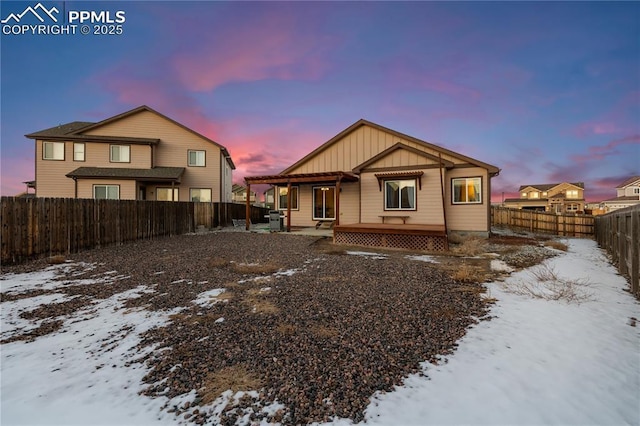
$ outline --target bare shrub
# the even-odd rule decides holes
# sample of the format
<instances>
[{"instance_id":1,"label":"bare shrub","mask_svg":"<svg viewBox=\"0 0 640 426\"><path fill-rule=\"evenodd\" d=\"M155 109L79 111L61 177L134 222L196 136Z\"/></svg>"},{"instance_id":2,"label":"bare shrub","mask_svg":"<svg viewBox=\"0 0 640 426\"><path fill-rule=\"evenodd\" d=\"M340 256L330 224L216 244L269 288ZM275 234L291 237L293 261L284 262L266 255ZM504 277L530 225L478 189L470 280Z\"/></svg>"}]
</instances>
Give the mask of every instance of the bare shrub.
<instances>
[{"instance_id":1,"label":"bare shrub","mask_svg":"<svg viewBox=\"0 0 640 426\"><path fill-rule=\"evenodd\" d=\"M560 277L557 271L552 267L544 263L531 269L530 274L533 279L532 281L521 281L507 287L507 290L513 293L546 300L563 300L569 303L580 303L593 300L593 293L584 289L590 285L589 280L580 278L576 279L568 279Z\"/></svg>"},{"instance_id":2,"label":"bare shrub","mask_svg":"<svg viewBox=\"0 0 640 426\"><path fill-rule=\"evenodd\" d=\"M557 240L549 240L544 242L544 246L553 248L554 249L564 251L568 251L568 247L567 244Z\"/></svg>"},{"instance_id":3,"label":"bare shrub","mask_svg":"<svg viewBox=\"0 0 640 426\"><path fill-rule=\"evenodd\" d=\"M227 266L230 262L222 258L213 257L215 258L211 258L208 262L208 266L214 268L221 268Z\"/></svg>"},{"instance_id":4,"label":"bare shrub","mask_svg":"<svg viewBox=\"0 0 640 426\"><path fill-rule=\"evenodd\" d=\"M476 256L482 253L486 252L486 240L475 236L466 237L466 238L452 250L456 253L465 256Z\"/></svg>"},{"instance_id":5,"label":"bare shrub","mask_svg":"<svg viewBox=\"0 0 640 426\"><path fill-rule=\"evenodd\" d=\"M339 331L335 327L322 325L317 325L313 327L312 326L311 331L314 336L322 338L331 338L339 336Z\"/></svg>"},{"instance_id":6,"label":"bare shrub","mask_svg":"<svg viewBox=\"0 0 640 426\"><path fill-rule=\"evenodd\" d=\"M477 268L464 263L451 273L451 278L455 280L460 282L471 283L479 283L484 281L486 277L484 273L481 268Z\"/></svg>"},{"instance_id":7,"label":"bare shrub","mask_svg":"<svg viewBox=\"0 0 640 426\"><path fill-rule=\"evenodd\" d=\"M65 256L61 255L55 255L57 256L52 256L48 258L48 263L53 265L57 264L61 264L65 263L66 259Z\"/></svg>"},{"instance_id":8,"label":"bare shrub","mask_svg":"<svg viewBox=\"0 0 640 426\"><path fill-rule=\"evenodd\" d=\"M209 374L205 379L203 387L198 391L201 396L203 405L213 403L224 391L231 390L234 394L239 391L245 391L258 390L263 387L263 383L256 375L249 371L247 367L243 365L234 365Z\"/></svg>"}]
</instances>

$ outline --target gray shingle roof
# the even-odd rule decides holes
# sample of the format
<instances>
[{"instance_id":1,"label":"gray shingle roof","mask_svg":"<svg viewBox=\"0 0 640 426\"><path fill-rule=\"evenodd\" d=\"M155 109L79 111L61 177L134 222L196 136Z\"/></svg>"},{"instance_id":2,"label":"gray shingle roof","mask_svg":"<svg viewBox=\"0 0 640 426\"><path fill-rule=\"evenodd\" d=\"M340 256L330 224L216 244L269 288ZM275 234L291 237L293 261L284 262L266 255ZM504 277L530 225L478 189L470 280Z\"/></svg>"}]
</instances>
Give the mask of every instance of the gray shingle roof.
<instances>
[{"instance_id":1,"label":"gray shingle roof","mask_svg":"<svg viewBox=\"0 0 640 426\"><path fill-rule=\"evenodd\" d=\"M61 136L70 134L75 133L83 128L96 123L90 122L75 121L69 123L63 124L50 128L42 130L26 135L28 137L50 137Z\"/></svg>"},{"instance_id":2,"label":"gray shingle roof","mask_svg":"<svg viewBox=\"0 0 640 426\"><path fill-rule=\"evenodd\" d=\"M533 184L523 185L519 187L519 191L521 191L526 188L528 187L532 187L539 190L543 191L547 191L552 188L561 184L565 182L559 182L561 183L545 184ZM584 189L584 182L566 182L577 187Z\"/></svg>"},{"instance_id":3,"label":"gray shingle roof","mask_svg":"<svg viewBox=\"0 0 640 426\"><path fill-rule=\"evenodd\" d=\"M69 173L65 176L72 178L110 178L129 179L179 181L185 170L183 167L156 167L149 169L121 168L84 167L81 167Z\"/></svg>"}]
</instances>

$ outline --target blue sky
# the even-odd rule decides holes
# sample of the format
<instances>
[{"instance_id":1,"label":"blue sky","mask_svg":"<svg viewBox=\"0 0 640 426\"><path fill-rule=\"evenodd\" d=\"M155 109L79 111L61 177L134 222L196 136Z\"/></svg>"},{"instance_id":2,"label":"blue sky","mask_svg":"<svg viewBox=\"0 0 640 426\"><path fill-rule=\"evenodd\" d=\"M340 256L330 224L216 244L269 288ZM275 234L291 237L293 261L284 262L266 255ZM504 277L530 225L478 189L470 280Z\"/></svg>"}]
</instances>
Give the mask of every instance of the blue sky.
<instances>
[{"instance_id":1,"label":"blue sky","mask_svg":"<svg viewBox=\"0 0 640 426\"><path fill-rule=\"evenodd\" d=\"M640 2L151 2L67 2L41 2L46 7L61 10L125 11L122 35L61 35L1 34L1 195L14 195L25 190L24 181L34 179L34 144L23 135L69 121L98 121L145 103L226 146L238 167L233 177L240 183L244 175L276 174L359 119L365 119L495 165L503 171L493 181L493 201L516 195L519 185L583 180L589 202L615 197L615 186L633 175L640 175ZM2 20L38 2L0 2Z\"/></svg>"}]
</instances>

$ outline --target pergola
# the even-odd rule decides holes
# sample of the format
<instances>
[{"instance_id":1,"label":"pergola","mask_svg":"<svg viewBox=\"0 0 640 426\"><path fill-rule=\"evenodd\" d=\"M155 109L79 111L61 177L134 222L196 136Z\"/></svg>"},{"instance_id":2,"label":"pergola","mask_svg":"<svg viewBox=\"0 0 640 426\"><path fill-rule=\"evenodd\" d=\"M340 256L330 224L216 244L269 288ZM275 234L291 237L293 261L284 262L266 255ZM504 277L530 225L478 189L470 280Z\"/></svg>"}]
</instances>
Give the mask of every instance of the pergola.
<instances>
[{"instance_id":1,"label":"pergola","mask_svg":"<svg viewBox=\"0 0 640 426\"><path fill-rule=\"evenodd\" d=\"M341 182L357 182L359 179L358 175L348 172L337 171L337 172L304 173L300 174L286 174L263 176L257 176L245 177L245 181L247 188L247 192L249 195L251 184L287 185L287 211L286 215L287 219L287 232L291 231L291 188L292 184L334 183L336 187L335 225L339 225L340 203L340 188ZM246 205L246 229L250 230L250 200L247 196Z\"/></svg>"}]
</instances>

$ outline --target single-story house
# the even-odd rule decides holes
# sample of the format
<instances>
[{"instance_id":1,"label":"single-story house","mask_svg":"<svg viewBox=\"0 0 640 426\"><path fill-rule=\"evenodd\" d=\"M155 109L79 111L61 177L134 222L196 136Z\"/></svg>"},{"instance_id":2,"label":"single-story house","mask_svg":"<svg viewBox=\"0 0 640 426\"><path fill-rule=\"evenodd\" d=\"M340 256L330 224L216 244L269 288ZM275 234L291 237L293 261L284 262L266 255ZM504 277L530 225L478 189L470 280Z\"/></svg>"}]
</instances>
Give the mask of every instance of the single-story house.
<instances>
[{"instance_id":1,"label":"single-story house","mask_svg":"<svg viewBox=\"0 0 640 426\"><path fill-rule=\"evenodd\" d=\"M365 120L361 119L277 175L245 177L247 188L254 184L274 184L276 206L286 217L286 227L332 226L336 243L375 246L383 246L424 250L444 250L448 248L448 234L452 232L488 236L490 229L490 210L491 178L500 173L497 167L433 144Z\"/></svg>"}]
</instances>

